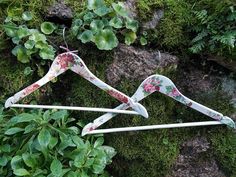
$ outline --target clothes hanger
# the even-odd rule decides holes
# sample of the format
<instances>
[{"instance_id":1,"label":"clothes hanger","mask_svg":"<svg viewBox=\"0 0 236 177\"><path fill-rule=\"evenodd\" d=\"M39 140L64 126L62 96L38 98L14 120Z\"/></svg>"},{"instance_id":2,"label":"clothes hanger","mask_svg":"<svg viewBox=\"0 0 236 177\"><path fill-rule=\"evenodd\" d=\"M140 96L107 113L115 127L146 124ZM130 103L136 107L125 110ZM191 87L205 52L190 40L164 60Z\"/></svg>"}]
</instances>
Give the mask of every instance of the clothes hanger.
<instances>
[{"instance_id":1,"label":"clothes hanger","mask_svg":"<svg viewBox=\"0 0 236 177\"><path fill-rule=\"evenodd\" d=\"M236 128L234 121L230 118L216 111L194 101L188 98L181 93L179 91L172 81L168 78L164 76L155 74L157 75L152 75L145 79L138 88L134 95L131 98L138 102L153 93L157 91L166 95L185 105L202 113L216 120L216 121L195 122L187 123L166 124L158 125L145 126L131 127L116 128L106 129L102 129L94 130L118 114L107 113L94 120L93 122L88 124L83 128L82 132L82 136L89 134L105 133L118 132L128 131L145 130L165 128L189 127L196 126L217 125L221 124L225 124L232 128ZM121 110L129 109L129 105L122 104L114 109Z\"/></svg>"},{"instance_id":2,"label":"clothes hanger","mask_svg":"<svg viewBox=\"0 0 236 177\"><path fill-rule=\"evenodd\" d=\"M5 108L11 107L40 108L47 108L68 109L83 110L83 109L91 111L94 108L74 107L57 106L41 105L29 105L13 104L22 99L50 81L55 78L69 69L78 74L95 85L101 89L105 91L110 95L123 103L127 104L143 117L148 118L148 113L144 106L139 103L135 103L135 101L123 93L119 91L102 81L93 74L87 67L81 58L72 51L67 50L66 48L67 52L58 55L53 62L47 74L42 78L33 84L18 92L13 96L7 99L5 103ZM101 108L101 112L115 112L118 110ZM123 111L119 113L132 114L137 114L129 111ZM93 110L96 111L98 110Z\"/></svg>"}]
</instances>

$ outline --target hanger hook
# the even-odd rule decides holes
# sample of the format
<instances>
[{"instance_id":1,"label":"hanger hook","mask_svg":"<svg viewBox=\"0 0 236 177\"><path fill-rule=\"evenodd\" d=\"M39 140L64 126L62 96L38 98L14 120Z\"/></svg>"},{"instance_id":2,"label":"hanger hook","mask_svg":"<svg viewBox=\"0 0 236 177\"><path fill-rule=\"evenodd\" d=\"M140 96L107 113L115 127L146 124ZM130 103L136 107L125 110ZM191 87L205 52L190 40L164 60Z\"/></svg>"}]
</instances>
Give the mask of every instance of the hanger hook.
<instances>
[{"instance_id":1,"label":"hanger hook","mask_svg":"<svg viewBox=\"0 0 236 177\"><path fill-rule=\"evenodd\" d=\"M70 51L68 47L68 45L65 38L65 33L66 27L64 27L63 30L63 37L64 43L66 47L62 46L60 46L60 48L66 50L68 52L77 53L78 51L79 50Z\"/></svg>"},{"instance_id":2,"label":"hanger hook","mask_svg":"<svg viewBox=\"0 0 236 177\"><path fill-rule=\"evenodd\" d=\"M66 43L65 34L66 27L64 27L63 30L63 37L64 43L68 51L69 51L67 41Z\"/></svg>"}]
</instances>

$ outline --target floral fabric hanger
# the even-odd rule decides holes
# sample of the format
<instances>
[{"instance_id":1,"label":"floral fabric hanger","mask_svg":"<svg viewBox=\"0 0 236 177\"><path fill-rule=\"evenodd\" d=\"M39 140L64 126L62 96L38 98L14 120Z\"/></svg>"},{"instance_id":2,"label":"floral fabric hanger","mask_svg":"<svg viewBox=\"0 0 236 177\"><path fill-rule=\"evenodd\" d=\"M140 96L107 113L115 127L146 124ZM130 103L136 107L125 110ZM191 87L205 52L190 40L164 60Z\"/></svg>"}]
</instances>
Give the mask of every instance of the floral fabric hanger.
<instances>
[{"instance_id":1,"label":"floral fabric hanger","mask_svg":"<svg viewBox=\"0 0 236 177\"><path fill-rule=\"evenodd\" d=\"M71 70L106 92L113 97L132 108L137 112L131 111L125 111L119 110L117 111L121 113L130 114L139 114L146 118L148 117L147 110L141 104L136 102L131 98L123 93L119 91L102 81L93 74L87 67L81 58L72 51L68 51L58 55L53 62L47 74L42 78L33 84L20 91L13 96L7 99L5 103L6 108L10 107L14 107L37 108L47 108L68 109L73 110L73 108L76 110L82 110L97 111L99 110L105 112L115 112L118 110L110 109L99 108L95 109L91 108L90 109L81 107L73 107L58 106L38 105L28 105L14 104L50 81L68 70Z\"/></svg>"},{"instance_id":2,"label":"floral fabric hanger","mask_svg":"<svg viewBox=\"0 0 236 177\"><path fill-rule=\"evenodd\" d=\"M107 113L94 120L93 122L88 124L83 128L82 133L83 136L87 134L107 133L127 131L146 130L164 128L188 127L195 126L217 125L221 124L225 124L230 127L235 128L235 122L230 118L216 111L194 101L188 98L181 93L179 91L172 81L168 78L164 76L155 74L157 75L152 75L143 81L135 93L131 98L137 102L138 102L156 91L166 95L187 106L212 118L216 120L216 121L197 122L185 123L168 124L158 125L145 126L133 127L115 128L107 129L101 129L95 130L100 126L117 115L113 113ZM129 105L122 104L113 109L124 110L129 108Z\"/></svg>"}]
</instances>

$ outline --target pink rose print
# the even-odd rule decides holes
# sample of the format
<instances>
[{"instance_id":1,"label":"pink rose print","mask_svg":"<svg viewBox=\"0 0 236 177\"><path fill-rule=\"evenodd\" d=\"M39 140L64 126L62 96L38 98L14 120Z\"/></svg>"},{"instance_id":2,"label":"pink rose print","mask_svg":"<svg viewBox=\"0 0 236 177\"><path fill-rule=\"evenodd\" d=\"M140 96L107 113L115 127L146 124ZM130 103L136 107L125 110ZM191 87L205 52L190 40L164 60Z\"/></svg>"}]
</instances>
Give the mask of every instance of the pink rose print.
<instances>
[{"instance_id":1,"label":"pink rose print","mask_svg":"<svg viewBox=\"0 0 236 177\"><path fill-rule=\"evenodd\" d=\"M24 94L25 95L27 95L31 93L40 87L41 86L37 84L33 84L31 85L26 88L25 87Z\"/></svg>"},{"instance_id":2,"label":"pink rose print","mask_svg":"<svg viewBox=\"0 0 236 177\"><path fill-rule=\"evenodd\" d=\"M144 84L144 88L145 92L151 93L157 91L161 90L160 89L160 87L159 86L155 86L150 84Z\"/></svg>"},{"instance_id":3,"label":"pink rose print","mask_svg":"<svg viewBox=\"0 0 236 177\"><path fill-rule=\"evenodd\" d=\"M180 95L179 91L175 88L173 88L171 92L170 91L169 95L175 97L181 96Z\"/></svg>"},{"instance_id":4,"label":"pink rose print","mask_svg":"<svg viewBox=\"0 0 236 177\"><path fill-rule=\"evenodd\" d=\"M108 90L107 93L112 96L116 98L120 101L124 103L128 103L128 98L125 96L124 96L121 94L117 92L112 90Z\"/></svg>"},{"instance_id":5,"label":"pink rose print","mask_svg":"<svg viewBox=\"0 0 236 177\"><path fill-rule=\"evenodd\" d=\"M144 83L143 87L144 91L148 93L152 93L156 91L159 91L160 90L160 86L161 82L158 80L153 79L149 79Z\"/></svg>"},{"instance_id":6,"label":"pink rose print","mask_svg":"<svg viewBox=\"0 0 236 177\"><path fill-rule=\"evenodd\" d=\"M66 54L62 54L58 56L58 64L60 65L60 69L66 69L68 68L70 63L73 65L75 64L75 60L73 56L74 55L72 55L68 53L64 53Z\"/></svg>"}]
</instances>

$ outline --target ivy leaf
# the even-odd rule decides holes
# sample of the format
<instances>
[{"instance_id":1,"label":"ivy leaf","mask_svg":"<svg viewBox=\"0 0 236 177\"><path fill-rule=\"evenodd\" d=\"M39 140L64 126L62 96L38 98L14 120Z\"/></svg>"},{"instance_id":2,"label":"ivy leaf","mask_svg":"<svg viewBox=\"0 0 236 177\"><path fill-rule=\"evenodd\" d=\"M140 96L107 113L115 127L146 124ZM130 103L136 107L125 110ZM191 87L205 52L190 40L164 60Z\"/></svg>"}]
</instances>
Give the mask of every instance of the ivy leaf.
<instances>
[{"instance_id":1,"label":"ivy leaf","mask_svg":"<svg viewBox=\"0 0 236 177\"><path fill-rule=\"evenodd\" d=\"M137 32L138 28L139 24L138 26L138 21L137 20L127 19L126 23L126 27L127 29L131 29L133 32Z\"/></svg>"},{"instance_id":2,"label":"ivy leaf","mask_svg":"<svg viewBox=\"0 0 236 177\"><path fill-rule=\"evenodd\" d=\"M104 143L104 138L103 137L99 137L95 142L94 144L94 148L96 148L100 146Z\"/></svg>"},{"instance_id":3,"label":"ivy leaf","mask_svg":"<svg viewBox=\"0 0 236 177\"><path fill-rule=\"evenodd\" d=\"M50 169L53 175L56 176L61 176L62 172L62 166L61 162L57 159L54 159L51 164L50 167Z\"/></svg>"},{"instance_id":4,"label":"ivy leaf","mask_svg":"<svg viewBox=\"0 0 236 177\"><path fill-rule=\"evenodd\" d=\"M136 33L131 31L132 32L129 32L125 33L125 43L128 45L132 44L132 42L133 44L136 39L137 38Z\"/></svg>"},{"instance_id":5,"label":"ivy leaf","mask_svg":"<svg viewBox=\"0 0 236 177\"><path fill-rule=\"evenodd\" d=\"M44 126L40 132L39 131L38 137L38 141L40 145L44 148L46 148L50 142L51 138L51 135L49 131Z\"/></svg>"},{"instance_id":6,"label":"ivy leaf","mask_svg":"<svg viewBox=\"0 0 236 177\"><path fill-rule=\"evenodd\" d=\"M41 31L45 34L49 35L49 34L53 33L56 28L56 27L53 23L49 22L43 22L41 25Z\"/></svg>"},{"instance_id":7,"label":"ivy leaf","mask_svg":"<svg viewBox=\"0 0 236 177\"><path fill-rule=\"evenodd\" d=\"M6 135L12 135L17 133L20 132L24 131L24 129L18 127L14 127L12 128L11 128L6 131L5 132Z\"/></svg>"},{"instance_id":8,"label":"ivy leaf","mask_svg":"<svg viewBox=\"0 0 236 177\"><path fill-rule=\"evenodd\" d=\"M140 44L142 45L146 45L147 43L147 39L146 38L142 36L140 39Z\"/></svg>"},{"instance_id":9,"label":"ivy leaf","mask_svg":"<svg viewBox=\"0 0 236 177\"><path fill-rule=\"evenodd\" d=\"M94 13L101 17L111 12L111 9L106 7L107 6L103 6L101 7L100 7L94 10Z\"/></svg>"},{"instance_id":10,"label":"ivy leaf","mask_svg":"<svg viewBox=\"0 0 236 177\"><path fill-rule=\"evenodd\" d=\"M101 20L93 20L90 25L91 30L94 32L99 31L97 30L102 30L104 27L103 21Z\"/></svg>"},{"instance_id":11,"label":"ivy leaf","mask_svg":"<svg viewBox=\"0 0 236 177\"><path fill-rule=\"evenodd\" d=\"M86 43L91 41L93 38L93 34L91 30L87 30L82 33L83 34L78 35L78 39L79 39L83 42L81 43Z\"/></svg>"},{"instance_id":12,"label":"ivy leaf","mask_svg":"<svg viewBox=\"0 0 236 177\"><path fill-rule=\"evenodd\" d=\"M117 47L118 43L118 39L117 38L113 32L113 31L109 29L105 29L100 31L95 35L94 41L96 45L99 48L97 49L104 50L110 50L116 47Z\"/></svg>"},{"instance_id":13,"label":"ivy leaf","mask_svg":"<svg viewBox=\"0 0 236 177\"><path fill-rule=\"evenodd\" d=\"M17 169L22 168L23 164L22 166L22 157L18 155L14 156L11 160L11 167L13 170Z\"/></svg>"},{"instance_id":14,"label":"ivy leaf","mask_svg":"<svg viewBox=\"0 0 236 177\"><path fill-rule=\"evenodd\" d=\"M17 169L13 171L14 174L18 176L26 176L31 174L25 169L23 168L19 168L21 169Z\"/></svg>"},{"instance_id":15,"label":"ivy leaf","mask_svg":"<svg viewBox=\"0 0 236 177\"><path fill-rule=\"evenodd\" d=\"M123 24L122 20L120 19L122 18L116 17L112 18L109 22L109 25L113 27L118 29L121 28L122 28Z\"/></svg>"},{"instance_id":16,"label":"ivy leaf","mask_svg":"<svg viewBox=\"0 0 236 177\"><path fill-rule=\"evenodd\" d=\"M98 9L99 7L103 7L105 5L103 0L88 0L88 3L87 8L90 10Z\"/></svg>"},{"instance_id":17,"label":"ivy leaf","mask_svg":"<svg viewBox=\"0 0 236 177\"><path fill-rule=\"evenodd\" d=\"M33 17L31 13L32 12L27 11L23 13L22 16L23 20L28 21L30 21Z\"/></svg>"},{"instance_id":18,"label":"ivy leaf","mask_svg":"<svg viewBox=\"0 0 236 177\"><path fill-rule=\"evenodd\" d=\"M27 40L24 45L26 49L33 49L33 48L35 45L35 41L31 40Z\"/></svg>"},{"instance_id":19,"label":"ivy leaf","mask_svg":"<svg viewBox=\"0 0 236 177\"><path fill-rule=\"evenodd\" d=\"M112 3L112 6L116 13L121 16L126 18L127 16L128 18L128 13L123 2L120 2L116 3Z\"/></svg>"}]
</instances>

